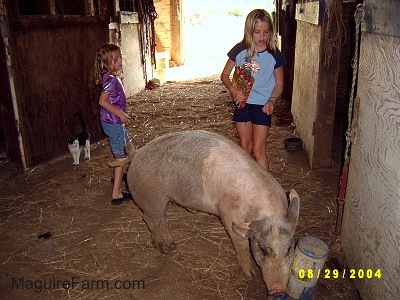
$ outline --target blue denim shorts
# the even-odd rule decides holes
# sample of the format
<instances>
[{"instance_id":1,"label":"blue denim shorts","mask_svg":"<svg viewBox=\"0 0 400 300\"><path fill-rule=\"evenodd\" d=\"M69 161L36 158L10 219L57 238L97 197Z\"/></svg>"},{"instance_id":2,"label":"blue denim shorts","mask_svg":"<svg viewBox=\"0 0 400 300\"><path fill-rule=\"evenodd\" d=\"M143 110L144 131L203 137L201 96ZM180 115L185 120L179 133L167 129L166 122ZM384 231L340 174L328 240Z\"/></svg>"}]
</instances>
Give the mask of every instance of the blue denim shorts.
<instances>
[{"instance_id":1,"label":"blue denim shorts","mask_svg":"<svg viewBox=\"0 0 400 300\"><path fill-rule=\"evenodd\" d=\"M130 142L126 128L124 123L117 124L113 124L104 122L101 121L101 125L105 134L109 137L109 142L114 158L123 158L127 157L127 156L124 150L124 146Z\"/></svg>"},{"instance_id":2,"label":"blue denim shorts","mask_svg":"<svg viewBox=\"0 0 400 300\"><path fill-rule=\"evenodd\" d=\"M272 122L272 116L267 114L262 111L263 105L250 104L246 104L246 105L243 109L236 108L233 115L233 121L238 122L250 122L253 124L267 126L271 126Z\"/></svg>"}]
</instances>

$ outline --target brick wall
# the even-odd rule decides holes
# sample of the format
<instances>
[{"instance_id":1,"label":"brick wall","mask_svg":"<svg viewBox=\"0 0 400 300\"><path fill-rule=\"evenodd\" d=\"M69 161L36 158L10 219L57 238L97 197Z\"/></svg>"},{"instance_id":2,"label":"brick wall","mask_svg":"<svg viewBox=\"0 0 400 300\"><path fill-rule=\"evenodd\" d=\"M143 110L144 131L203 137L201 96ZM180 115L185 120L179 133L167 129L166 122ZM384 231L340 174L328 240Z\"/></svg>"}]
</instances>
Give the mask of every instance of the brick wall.
<instances>
[{"instance_id":1,"label":"brick wall","mask_svg":"<svg viewBox=\"0 0 400 300\"><path fill-rule=\"evenodd\" d=\"M163 52L167 51L170 52L171 44L171 0L154 0L155 7L158 17L155 21L155 25L156 39L157 43L156 50L158 52Z\"/></svg>"},{"instance_id":2,"label":"brick wall","mask_svg":"<svg viewBox=\"0 0 400 300\"><path fill-rule=\"evenodd\" d=\"M157 42L156 51L159 53L167 52L166 53L168 61L172 60L179 65L182 63L181 42L181 21L183 17L181 13L181 0L154 0L155 7L158 17L155 21L156 44Z\"/></svg>"}]
</instances>

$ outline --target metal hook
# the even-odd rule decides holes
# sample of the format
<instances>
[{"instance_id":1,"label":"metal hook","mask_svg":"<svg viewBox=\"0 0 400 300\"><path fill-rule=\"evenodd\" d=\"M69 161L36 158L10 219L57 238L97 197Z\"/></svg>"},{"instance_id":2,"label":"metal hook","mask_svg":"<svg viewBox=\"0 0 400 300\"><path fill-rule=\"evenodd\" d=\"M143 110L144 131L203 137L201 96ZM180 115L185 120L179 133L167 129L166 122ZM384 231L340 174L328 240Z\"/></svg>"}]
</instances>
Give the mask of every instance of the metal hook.
<instances>
[{"instance_id":1,"label":"metal hook","mask_svg":"<svg viewBox=\"0 0 400 300\"><path fill-rule=\"evenodd\" d=\"M363 8L363 3L362 5L361 3L356 6L356 10L354 14L354 18L358 21L360 22L364 17L365 16L365 12Z\"/></svg>"}]
</instances>

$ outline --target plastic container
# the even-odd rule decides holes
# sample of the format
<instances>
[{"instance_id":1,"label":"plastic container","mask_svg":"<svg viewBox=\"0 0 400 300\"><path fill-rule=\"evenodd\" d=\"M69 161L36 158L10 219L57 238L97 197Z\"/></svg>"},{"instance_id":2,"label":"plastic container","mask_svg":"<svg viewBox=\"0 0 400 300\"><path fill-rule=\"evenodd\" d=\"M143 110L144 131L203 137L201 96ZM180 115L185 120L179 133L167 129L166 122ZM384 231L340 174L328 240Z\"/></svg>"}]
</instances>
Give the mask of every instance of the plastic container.
<instances>
[{"instance_id":1,"label":"plastic container","mask_svg":"<svg viewBox=\"0 0 400 300\"><path fill-rule=\"evenodd\" d=\"M313 300L315 296L316 285L319 278L323 276L323 267L328 254L328 246L321 240L315 237L307 236L299 239L295 251L294 257L290 266L290 271L289 280L287 288L287 295L295 299L306 300Z\"/></svg>"}]
</instances>

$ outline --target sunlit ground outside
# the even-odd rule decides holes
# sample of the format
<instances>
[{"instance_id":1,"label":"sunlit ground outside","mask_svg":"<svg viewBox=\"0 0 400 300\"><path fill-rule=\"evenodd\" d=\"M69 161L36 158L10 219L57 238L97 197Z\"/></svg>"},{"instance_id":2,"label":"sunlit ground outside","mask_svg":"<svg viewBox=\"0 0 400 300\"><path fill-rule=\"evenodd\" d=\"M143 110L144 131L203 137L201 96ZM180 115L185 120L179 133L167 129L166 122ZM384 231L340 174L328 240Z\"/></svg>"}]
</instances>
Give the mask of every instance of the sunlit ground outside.
<instances>
[{"instance_id":1,"label":"sunlit ground outside","mask_svg":"<svg viewBox=\"0 0 400 300\"><path fill-rule=\"evenodd\" d=\"M184 80L220 74L227 60L227 52L237 43L243 39L244 25L247 14L252 10L256 8L264 8L270 13L275 9L274 0L222 0L218 1L210 0L185 0L183 9L184 43L185 62L183 66L169 68L166 75L168 80L174 81L179 80Z\"/></svg>"}]
</instances>

